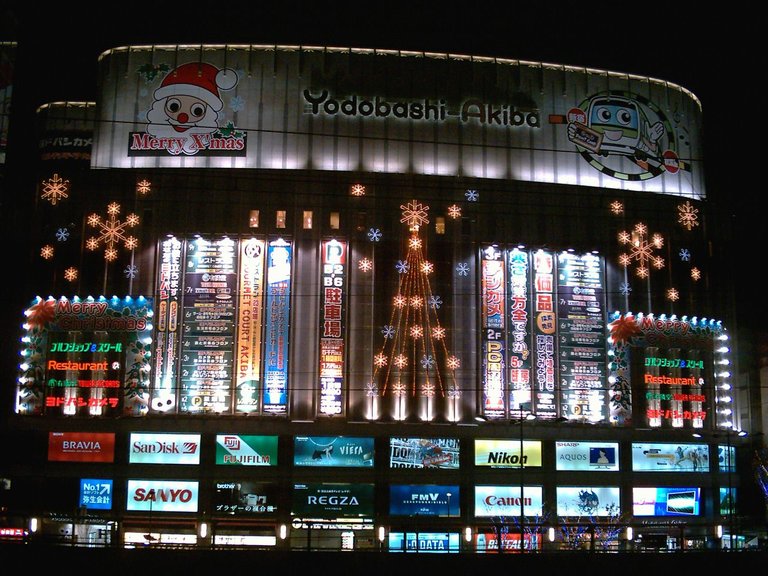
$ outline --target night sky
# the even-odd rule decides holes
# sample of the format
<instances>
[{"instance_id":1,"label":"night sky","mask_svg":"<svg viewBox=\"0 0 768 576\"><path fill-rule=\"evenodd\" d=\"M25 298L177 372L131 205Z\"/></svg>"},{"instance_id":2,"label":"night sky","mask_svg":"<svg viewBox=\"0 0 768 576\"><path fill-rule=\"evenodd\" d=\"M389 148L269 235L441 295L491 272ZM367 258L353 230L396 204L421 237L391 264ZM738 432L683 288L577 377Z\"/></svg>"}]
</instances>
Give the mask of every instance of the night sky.
<instances>
[{"instance_id":1,"label":"night sky","mask_svg":"<svg viewBox=\"0 0 768 576\"><path fill-rule=\"evenodd\" d=\"M24 96L21 106L32 113L41 103L60 100L96 100L97 55L110 48L134 44L229 43L278 44L382 48L491 56L605 69L659 78L684 86L698 96L703 105L707 197L719 214L733 223L735 262L744 262L758 272L758 250L762 248L763 170L768 163L758 155L757 140L766 99L755 83L765 81L764 31L759 29L761 20L745 2L713 3L717 6L702 8L703 3L529 2L466 2L456 6L447 2L250 2L251 8L238 8L247 3L121 3L119 13L102 3L86 9L79 3L45 7L29 1L30 9L0 14L0 40L19 41L19 61L14 89ZM754 277L727 271L737 281L739 308L751 328L764 325L765 307L755 301L761 292ZM736 248L743 248L753 261L740 256Z\"/></svg>"}]
</instances>

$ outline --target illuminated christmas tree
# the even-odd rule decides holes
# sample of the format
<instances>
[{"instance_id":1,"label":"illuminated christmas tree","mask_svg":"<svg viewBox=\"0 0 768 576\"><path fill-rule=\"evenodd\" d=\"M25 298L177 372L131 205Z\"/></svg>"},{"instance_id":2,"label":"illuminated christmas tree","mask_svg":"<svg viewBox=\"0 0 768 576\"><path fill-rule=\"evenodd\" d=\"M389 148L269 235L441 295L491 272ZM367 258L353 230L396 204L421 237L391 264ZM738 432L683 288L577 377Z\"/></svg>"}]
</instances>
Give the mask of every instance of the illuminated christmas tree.
<instances>
[{"instance_id":1,"label":"illuminated christmas tree","mask_svg":"<svg viewBox=\"0 0 768 576\"><path fill-rule=\"evenodd\" d=\"M406 258L395 264L399 274L398 290L392 301L392 310L389 323L382 331L384 342L373 360L373 387L383 396L391 396L394 406L393 418L400 420L406 418L415 404L422 420L434 419L434 398L447 396L453 402L459 401L460 391L455 379L455 370L460 367L460 360L448 352L445 342L446 330L441 324L438 315L442 300L432 292L430 276L434 271L434 265L425 258L423 251L423 241L419 234L421 226L429 223L427 216L428 207L414 200L402 206L402 217L400 221L408 226L410 233Z\"/></svg>"}]
</instances>

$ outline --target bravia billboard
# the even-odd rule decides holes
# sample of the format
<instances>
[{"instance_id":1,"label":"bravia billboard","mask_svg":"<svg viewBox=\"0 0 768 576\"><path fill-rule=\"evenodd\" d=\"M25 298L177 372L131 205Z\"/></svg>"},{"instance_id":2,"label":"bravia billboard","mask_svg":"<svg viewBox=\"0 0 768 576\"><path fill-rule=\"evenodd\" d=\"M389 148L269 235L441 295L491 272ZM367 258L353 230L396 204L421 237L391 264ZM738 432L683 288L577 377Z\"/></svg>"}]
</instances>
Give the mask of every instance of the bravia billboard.
<instances>
[{"instance_id":1,"label":"bravia billboard","mask_svg":"<svg viewBox=\"0 0 768 576\"><path fill-rule=\"evenodd\" d=\"M115 433L75 432L49 432L48 451L48 461L85 462L96 462L109 463L114 462Z\"/></svg>"}]
</instances>

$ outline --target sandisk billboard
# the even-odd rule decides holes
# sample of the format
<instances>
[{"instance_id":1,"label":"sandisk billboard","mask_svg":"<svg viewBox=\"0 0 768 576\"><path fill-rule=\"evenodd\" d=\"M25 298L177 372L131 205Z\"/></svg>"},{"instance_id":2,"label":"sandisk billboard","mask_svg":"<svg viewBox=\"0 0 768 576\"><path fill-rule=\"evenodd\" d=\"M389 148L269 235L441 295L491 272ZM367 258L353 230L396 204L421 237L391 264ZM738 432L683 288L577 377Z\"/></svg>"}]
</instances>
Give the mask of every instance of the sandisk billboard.
<instances>
[{"instance_id":1,"label":"sandisk billboard","mask_svg":"<svg viewBox=\"0 0 768 576\"><path fill-rule=\"evenodd\" d=\"M198 465L200 460L200 434L168 434L146 433L131 433L129 444L129 463L154 464L187 464Z\"/></svg>"},{"instance_id":2,"label":"sandisk billboard","mask_svg":"<svg viewBox=\"0 0 768 576\"><path fill-rule=\"evenodd\" d=\"M197 512L198 506L198 496L199 490L197 481L130 480L128 481L127 500L126 507L127 511L153 511L176 512Z\"/></svg>"},{"instance_id":3,"label":"sandisk billboard","mask_svg":"<svg viewBox=\"0 0 768 576\"><path fill-rule=\"evenodd\" d=\"M85 462L101 462L110 463L114 462L114 455L115 433L64 432L49 432L48 461Z\"/></svg>"}]
</instances>

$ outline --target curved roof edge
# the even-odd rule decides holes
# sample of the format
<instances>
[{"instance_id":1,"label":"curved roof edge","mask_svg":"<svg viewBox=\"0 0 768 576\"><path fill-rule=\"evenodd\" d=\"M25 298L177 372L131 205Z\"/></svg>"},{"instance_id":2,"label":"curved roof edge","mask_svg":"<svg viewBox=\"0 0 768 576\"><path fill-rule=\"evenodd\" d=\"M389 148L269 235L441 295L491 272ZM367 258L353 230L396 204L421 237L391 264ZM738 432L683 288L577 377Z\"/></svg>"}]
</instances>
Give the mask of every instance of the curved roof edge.
<instances>
[{"instance_id":1,"label":"curved roof edge","mask_svg":"<svg viewBox=\"0 0 768 576\"><path fill-rule=\"evenodd\" d=\"M591 74L601 74L649 82L677 90L689 96L702 109L701 101L693 92L678 84L657 78L595 68L504 58L448 53L388 49L295 45L224 44L223 44L160 44L156 45L141 45L116 47L102 52L99 56L98 61L114 52L157 50L167 51L180 49L189 50L220 50L224 49L278 51L293 52L297 51L360 54L428 58L448 60L460 60L474 62L535 67Z\"/></svg>"},{"instance_id":2,"label":"curved roof edge","mask_svg":"<svg viewBox=\"0 0 768 576\"><path fill-rule=\"evenodd\" d=\"M55 101L41 104L36 110L36 113L40 113L40 112L49 108L59 107L72 108L86 108L96 107L96 102L92 101Z\"/></svg>"}]
</instances>

